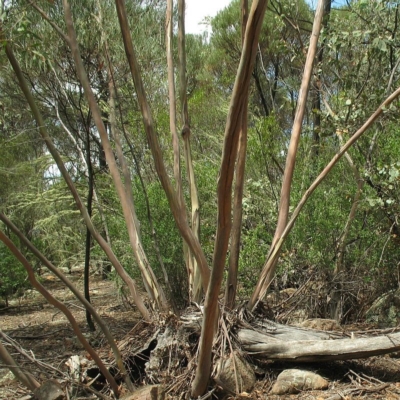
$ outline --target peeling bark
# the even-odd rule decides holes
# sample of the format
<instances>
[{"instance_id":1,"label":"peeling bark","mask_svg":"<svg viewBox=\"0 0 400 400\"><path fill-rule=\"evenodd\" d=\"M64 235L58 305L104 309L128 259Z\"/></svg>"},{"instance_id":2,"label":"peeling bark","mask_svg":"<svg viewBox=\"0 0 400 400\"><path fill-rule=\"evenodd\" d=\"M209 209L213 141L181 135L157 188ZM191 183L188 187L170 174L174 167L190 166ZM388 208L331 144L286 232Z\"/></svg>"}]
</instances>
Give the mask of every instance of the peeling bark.
<instances>
[{"instance_id":1,"label":"peeling bark","mask_svg":"<svg viewBox=\"0 0 400 400\"><path fill-rule=\"evenodd\" d=\"M241 129L239 143L234 192L232 230L230 250L228 274L227 278L225 296L225 306L229 309L233 309L235 305L237 286L237 279L239 264L240 244L242 225L242 204L244 185L247 144L248 102L247 98L243 111L241 123ZM248 18L248 0L241 0L241 8L242 44L244 40L246 26Z\"/></svg>"},{"instance_id":2,"label":"peeling bark","mask_svg":"<svg viewBox=\"0 0 400 400\"><path fill-rule=\"evenodd\" d=\"M168 308L160 286L148 262L143 248L140 242L140 238L137 226L137 220L135 217L132 198L132 193L129 189L130 178L126 176L127 169L124 169L126 182L124 188L118 169L114 155L104 124L101 111L95 97L82 61L73 24L71 12L69 4L67 0L63 0L64 14L68 32L69 44L75 64L78 76L82 86L91 111L92 115L100 136L102 145L113 181L120 200L131 244L134 254L142 275L145 286L152 300L156 302L161 308L166 309Z\"/></svg>"},{"instance_id":3,"label":"peeling bark","mask_svg":"<svg viewBox=\"0 0 400 400\"><path fill-rule=\"evenodd\" d=\"M226 125L222 159L219 176L217 190L218 211L217 228L213 260L213 267L209 286L206 294L198 360L195 378L192 386L191 397L198 397L205 393L210 375L211 365L211 352L218 311L218 296L222 281L231 228L231 206L232 184L242 119L243 111L246 106L250 81L257 53L258 41L267 4L267 0L255 0L252 5L247 25L243 49L233 91Z\"/></svg>"}]
</instances>

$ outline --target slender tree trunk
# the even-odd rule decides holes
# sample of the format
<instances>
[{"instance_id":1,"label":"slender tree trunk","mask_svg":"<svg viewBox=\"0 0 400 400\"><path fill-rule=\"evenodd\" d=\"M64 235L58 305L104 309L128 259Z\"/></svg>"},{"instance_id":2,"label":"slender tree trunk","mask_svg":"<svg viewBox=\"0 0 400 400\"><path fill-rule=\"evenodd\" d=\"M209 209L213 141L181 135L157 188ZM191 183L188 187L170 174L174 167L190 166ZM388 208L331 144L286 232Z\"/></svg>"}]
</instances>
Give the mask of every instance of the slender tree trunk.
<instances>
[{"instance_id":1,"label":"slender tree trunk","mask_svg":"<svg viewBox=\"0 0 400 400\"><path fill-rule=\"evenodd\" d=\"M140 169L140 166L132 145L124 129L124 136L130 150L130 152L134 161L137 176L138 176L145 200L147 216L153 240L154 249L156 253L158 261L163 272L165 283L168 289L170 297L170 301L174 310L175 314L178 314L178 310L175 301L173 297L173 292L166 268L162 258L159 243L153 221L148 194L146 188Z\"/></svg>"},{"instance_id":2,"label":"slender tree trunk","mask_svg":"<svg viewBox=\"0 0 400 400\"><path fill-rule=\"evenodd\" d=\"M311 152L312 158L317 157L319 153L321 124L321 73L316 73L313 78L313 84L312 82L313 92L313 98L312 102L313 118L314 118L313 125L313 142ZM329 19L330 18L331 4L332 0L325 0L323 21L322 26L325 32L325 36L327 34ZM319 70L323 60L323 56L325 45L325 40L324 40L319 50L317 60L317 69Z\"/></svg>"},{"instance_id":3,"label":"slender tree trunk","mask_svg":"<svg viewBox=\"0 0 400 400\"><path fill-rule=\"evenodd\" d=\"M85 254L84 275L84 292L85 298L90 304L89 276L90 274L90 263L91 249L92 239L90 230L87 227L86 232ZM88 187L87 208L88 214L91 219L92 214L92 210L93 190L94 192L93 183L93 173L91 161L90 144L90 139L89 132L87 132L86 152L87 156L88 174ZM95 332L95 326L92 319L90 312L86 309L86 319L90 330Z\"/></svg>"},{"instance_id":4,"label":"slender tree trunk","mask_svg":"<svg viewBox=\"0 0 400 400\"><path fill-rule=\"evenodd\" d=\"M151 300L157 304L161 309L168 310L168 304L163 290L159 284L155 276L145 253L142 242L140 237L139 226L134 205L132 184L130 172L123 153L120 137L117 126L116 115L116 107L115 103L116 95L116 91L112 77L111 68L111 64L109 64L109 89L110 97L109 101L110 109L110 127L114 140L118 159L122 168L125 184L125 190L133 222L133 235L134 245L133 247L136 259L142 274L143 281Z\"/></svg>"},{"instance_id":5,"label":"slender tree trunk","mask_svg":"<svg viewBox=\"0 0 400 400\"><path fill-rule=\"evenodd\" d=\"M187 222L186 210L180 206L180 203L169 178L164 164L161 149L156 134L149 104L148 103L135 54L130 33L129 24L128 24L124 0L115 0L122 35L126 54L135 86L138 99L142 114L144 126L149 146L150 147L158 176L165 192L178 229L194 255L200 267L201 272L203 289L208 287L210 276L210 271L203 251L198 240L194 235Z\"/></svg>"},{"instance_id":6,"label":"slender tree trunk","mask_svg":"<svg viewBox=\"0 0 400 400\"><path fill-rule=\"evenodd\" d=\"M187 94L186 59L185 32L185 0L178 0L178 43L179 65L179 78L180 76L179 94L181 106L181 111L183 127L181 133L184 144L184 149L187 177L190 190L191 208L191 228L194 235L199 242L200 240L200 208L197 188L192 158L191 147L190 142L191 132L188 107ZM190 249L188 249L187 258L191 275L191 288L192 300L196 302L200 302L202 297L201 274L197 262Z\"/></svg>"},{"instance_id":7,"label":"slender tree trunk","mask_svg":"<svg viewBox=\"0 0 400 400\"><path fill-rule=\"evenodd\" d=\"M166 29L166 44L167 54L168 76L169 104L170 128L172 138L173 154L173 165L175 184L178 203L179 201L182 208L184 204L182 189L181 169L180 156L179 139L177 131L176 116L176 101L175 78L173 55L173 0L167 0Z\"/></svg>"},{"instance_id":8,"label":"slender tree trunk","mask_svg":"<svg viewBox=\"0 0 400 400\"><path fill-rule=\"evenodd\" d=\"M240 133L242 126L242 115L247 103L249 86L257 52L259 37L267 4L266 0L254 0L250 11L241 58L236 77L226 125L221 165L218 182L217 191L218 212L217 227L213 261L213 267L209 287L206 294L202 327L196 373L191 392L192 397L197 397L203 395L207 389L211 368L211 354L218 313L218 297L222 281L231 228L231 207L232 185Z\"/></svg>"},{"instance_id":9,"label":"slender tree trunk","mask_svg":"<svg viewBox=\"0 0 400 400\"><path fill-rule=\"evenodd\" d=\"M323 170L306 191L299 202L279 239L276 243L268 258L268 260L264 268L267 271L274 271L274 268L278 260L281 249L283 244L293 227L302 209L315 190L346 152L379 117L388 106L396 99L400 96L400 87L390 95L377 109L368 119L351 137L341 148L339 151L325 167ZM253 309L256 303L257 298L249 300L248 307ZM272 279L272 276L267 276L268 279ZM265 295L260 296L258 297L261 298ZM254 300L254 304L250 302Z\"/></svg>"},{"instance_id":10,"label":"slender tree trunk","mask_svg":"<svg viewBox=\"0 0 400 400\"><path fill-rule=\"evenodd\" d=\"M174 175L177 199L182 209L185 209L185 215L186 213L186 206L183 195L182 184L181 169L180 152L179 139L177 131L176 102L175 77L175 73L173 57L173 0L167 0L166 27L166 44L167 54L168 76L169 99L170 117L170 127L172 138L174 166ZM194 278L193 261L193 257L188 246L184 240L183 243L183 250L188 278L189 288L189 300L199 302L199 298L193 297L193 284ZM201 275L200 277L200 292L201 290Z\"/></svg>"},{"instance_id":11,"label":"slender tree trunk","mask_svg":"<svg viewBox=\"0 0 400 400\"><path fill-rule=\"evenodd\" d=\"M300 138L307 100L308 90L312 74L313 66L317 48L318 40L322 23L324 8L324 0L319 0L315 15L312 33L302 80L296 112L286 161L286 165L282 185L278 218L276 230L266 262L251 298L248 303L248 308L253 309L257 302L264 297L267 291L274 274L278 257L272 265L269 261L275 251L276 246L282 235L287 223L289 211L291 186L294 172L296 154Z\"/></svg>"},{"instance_id":12,"label":"slender tree trunk","mask_svg":"<svg viewBox=\"0 0 400 400\"><path fill-rule=\"evenodd\" d=\"M235 304L237 285L237 278L239 265L240 245L242 222L242 204L244 185L244 181L246 157L247 143L248 99L246 99L241 122L241 129L239 142L238 157L236 168L236 178L234 191L233 210L232 232L230 249L229 264L225 296L225 306L229 309L233 309ZM241 21L242 45L244 40L246 26L248 18L248 0L241 0Z\"/></svg>"},{"instance_id":13,"label":"slender tree trunk","mask_svg":"<svg viewBox=\"0 0 400 400\"><path fill-rule=\"evenodd\" d=\"M141 244L132 202L130 180L126 173L126 165L122 163L125 181L125 188L122 182L111 145L103 121L100 109L90 85L88 77L82 62L74 28L69 4L67 0L63 0L65 19L67 27L69 40L68 42L74 59L78 76L81 83L92 114L92 116L98 130L106 157L108 166L116 188L121 204L131 244L136 260L141 271L145 286L152 300L160 307L165 309L168 307L165 301L165 297L151 269ZM118 147L117 137L114 138Z\"/></svg>"}]
</instances>

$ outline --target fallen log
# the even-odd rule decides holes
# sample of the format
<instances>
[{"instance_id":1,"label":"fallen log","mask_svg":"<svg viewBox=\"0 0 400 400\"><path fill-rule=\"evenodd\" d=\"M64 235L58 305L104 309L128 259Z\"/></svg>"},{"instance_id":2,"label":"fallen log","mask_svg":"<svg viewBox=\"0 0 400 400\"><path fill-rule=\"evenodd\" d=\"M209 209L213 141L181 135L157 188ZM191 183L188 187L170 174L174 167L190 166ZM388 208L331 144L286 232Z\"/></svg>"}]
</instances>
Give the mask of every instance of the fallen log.
<instances>
[{"instance_id":1,"label":"fallen log","mask_svg":"<svg viewBox=\"0 0 400 400\"><path fill-rule=\"evenodd\" d=\"M280 324L272 321L262 320L254 320L250 323L246 322L237 324L233 330L242 351L247 352L247 356L265 360L293 362L314 362L357 359L386 354L400 351L400 332L386 332L379 336L356 338L347 338L343 332L322 331ZM186 315L183 320L183 325L192 330L198 331L201 324L201 313ZM239 326L247 326L244 328Z\"/></svg>"},{"instance_id":2,"label":"fallen log","mask_svg":"<svg viewBox=\"0 0 400 400\"><path fill-rule=\"evenodd\" d=\"M271 360L303 362L310 362L354 359L365 358L395 352L400 350L400 332L386 335L366 338L345 339L323 340L319 339L315 340L288 340L290 341L274 340L262 341L250 343L247 330L239 330L237 335L243 350L247 352L249 356ZM251 335L254 340L257 335ZM258 334L258 338L265 336Z\"/></svg>"},{"instance_id":3,"label":"fallen log","mask_svg":"<svg viewBox=\"0 0 400 400\"><path fill-rule=\"evenodd\" d=\"M250 344L259 342L263 343L271 341L289 341L312 340L324 340L339 339L343 338L343 334L339 332L333 332L321 331L285 325L275 323L271 326L264 331L259 328L250 328L240 329L238 332L241 342Z\"/></svg>"}]
</instances>

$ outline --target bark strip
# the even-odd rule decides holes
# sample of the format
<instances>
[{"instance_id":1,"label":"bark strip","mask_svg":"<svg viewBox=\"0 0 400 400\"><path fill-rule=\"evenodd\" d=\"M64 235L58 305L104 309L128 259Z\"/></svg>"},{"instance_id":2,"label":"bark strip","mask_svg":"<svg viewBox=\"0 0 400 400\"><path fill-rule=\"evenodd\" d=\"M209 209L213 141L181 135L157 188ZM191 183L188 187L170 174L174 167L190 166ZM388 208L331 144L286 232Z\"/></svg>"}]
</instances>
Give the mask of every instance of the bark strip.
<instances>
[{"instance_id":1,"label":"bark strip","mask_svg":"<svg viewBox=\"0 0 400 400\"><path fill-rule=\"evenodd\" d=\"M248 112L248 100L246 100L241 122L241 129L239 142L238 155L236 170L233 206L233 211L232 232L230 249L228 274L227 278L225 296L225 306L229 309L233 309L235 305L237 286L237 279L239 266L240 246L242 223L242 213L243 209L242 204L244 185L246 157L247 147L247 134ZM243 44L248 16L248 0L241 0L241 10L242 42Z\"/></svg>"},{"instance_id":2,"label":"bark strip","mask_svg":"<svg viewBox=\"0 0 400 400\"><path fill-rule=\"evenodd\" d=\"M102 145L113 181L120 200L129 236L132 249L143 278L144 283L150 297L161 309L168 309L162 289L157 280L145 255L143 247L141 243L131 197L128 196L129 188L124 186L120 175L118 169L115 158L107 132L105 128L100 109L93 92L84 66L81 57L72 18L70 6L67 0L63 0L64 14L68 33L70 49L75 62L76 70L90 108L92 115L100 136ZM128 181L124 184L129 185Z\"/></svg>"}]
</instances>

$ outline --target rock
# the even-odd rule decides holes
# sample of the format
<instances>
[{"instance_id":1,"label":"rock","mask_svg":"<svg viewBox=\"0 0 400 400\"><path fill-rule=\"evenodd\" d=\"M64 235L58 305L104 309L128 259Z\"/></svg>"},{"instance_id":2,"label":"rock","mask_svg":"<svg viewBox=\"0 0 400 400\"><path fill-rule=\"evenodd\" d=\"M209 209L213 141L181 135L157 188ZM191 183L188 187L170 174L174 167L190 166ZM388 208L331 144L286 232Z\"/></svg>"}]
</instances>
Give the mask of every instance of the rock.
<instances>
[{"instance_id":1,"label":"rock","mask_svg":"<svg viewBox=\"0 0 400 400\"><path fill-rule=\"evenodd\" d=\"M70 375L73 380L77 382L79 382L80 375L81 371L80 359L78 355L72 355L65 363L65 365L69 367L70 371Z\"/></svg>"},{"instance_id":2,"label":"rock","mask_svg":"<svg viewBox=\"0 0 400 400\"><path fill-rule=\"evenodd\" d=\"M283 394L293 394L301 392L299 391L312 390L320 390L327 389L329 384L328 381L323 378L319 375L312 372L294 369L290 369L282 372L278 377L270 392L272 394L280 395Z\"/></svg>"},{"instance_id":3,"label":"rock","mask_svg":"<svg viewBox=\"0 0 400 400\"><path fill-rule=\"evenodd\" d=\"M42 385L34 391L34 393L35 397L39 400L62 400L66 399L66 397L62 389L62 388L58 382L54 380L49 380L45 382Z\"/></svg>"},{"instance_id":4,"label":"rock","mask_svg":"<svg viewBox=\"0 0 400 400\"><path fill-rule=\"evenodd\" d=\"M337 321L332 319L326 319L316 318L314 319L308 319L300 323L298 326L302 327L307 328L325 331L331 331L340 330L341 328Z\"/></svg>"},{"instance_id":5,"label":"rock","mask_svg":"<svg viewBox=\"0 0 400 400\"><path fill-rule=\"evenodd\" d=\"M141 388L135 391L135 392L121 398L120 400L164 400L165 396L165 394L163 390L161 385L150 385Z\"/></svg>"},{"instance_id":6,"label":"rock","mask_svg":"<svg viewBox=\"0 0 400 400\"><path fill-rule=\"evenodd\" d=\"M369 309L366 314L366 318L368 322L377 323L379 327L393 327L397 326L400 321L400 289L396 289L398 290L393 290L379 297L373 304Z\"/></svg>"},{"instance_id":7,"label":"rock","mask_svg":"<svg viewBox=\"0 0 400 400\"><path fill-rule=\"evenodd\" d=\"M219 361L218 365L217 376L218 380L224 385L223 389L236 393L251 392L254 386L256 379L254 371L248 362L235 351L229 358Z\"/></svg>"}]
</instances>

